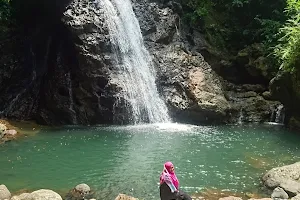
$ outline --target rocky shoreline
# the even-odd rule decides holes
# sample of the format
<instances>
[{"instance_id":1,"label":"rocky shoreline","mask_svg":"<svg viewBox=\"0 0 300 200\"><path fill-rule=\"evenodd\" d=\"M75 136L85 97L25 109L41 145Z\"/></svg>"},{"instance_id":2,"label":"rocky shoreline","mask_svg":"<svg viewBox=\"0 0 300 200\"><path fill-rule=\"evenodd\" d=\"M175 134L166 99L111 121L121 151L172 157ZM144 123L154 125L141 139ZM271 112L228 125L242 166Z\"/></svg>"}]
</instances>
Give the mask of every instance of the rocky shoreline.
<instances>
[{"instance_id":1,"label":"rocky shoreline","mask_svg":"<svg viewBox=\"0 0 300 200\"><path fill-rule=\"evenodd\" d=\"M267 172L262 178L262 183L269 191L273 191L270 196L272 198L265 198L251 197L251 195L247 195L249 200L285 200L289 199L294 200L300 200L300 162L298 162L293 164L280 167L274 168ZM78 185L72 189L63 197L57 193L51 190L47 189L42 189L28 193L24 193L16 195L12 195L11 193L5 185L0 185L0 200L63 200L80 200L84 199L89 200L96 200L95 194L87 184L83 183ZM230 195L217 198L219 200L242 200L246 197L233 196ZM119 194L114 200L139 200L136 198L132 197L125 194ZM192 200L207 200L216 199L213 195L204 197L197 195L192 195Z\"/></svg>"}]
</instances>

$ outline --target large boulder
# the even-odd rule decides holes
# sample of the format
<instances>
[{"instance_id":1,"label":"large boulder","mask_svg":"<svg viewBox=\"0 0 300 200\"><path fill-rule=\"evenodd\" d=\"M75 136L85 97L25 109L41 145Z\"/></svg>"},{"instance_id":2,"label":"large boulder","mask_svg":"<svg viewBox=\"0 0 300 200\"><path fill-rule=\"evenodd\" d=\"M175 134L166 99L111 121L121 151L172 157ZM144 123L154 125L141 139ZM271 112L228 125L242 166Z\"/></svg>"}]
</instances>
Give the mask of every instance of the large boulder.
<instances>
[{"instance_id":1,"label":"large boulder","mask_svg":"<svg viewBox=\"0 0 300 200\"><path fill-rule=\"evenodd\" d=\"M31 193L24 193L20 195L16 196L13 196L11 200L62 200L62 197L58 194L55 192L51 190L45 189L42 189L35 191Z\"/></svg>"},{"instance_id":2,"label":"large boulder","mask_svg":"<svg viewBox=\"0 0 300 200\"><path fill-rule=\"evenodd\" d=\"M280 71L279 71L276 76L270 82L270 88L271 94L273 98L277 99L283 103L286 109L287 117L287 121L290 126L291 127L300 130L300 124L296 122L299 121L300 115L300 103L299 105L300 99L300 70L296 70L292 72Z\"/></svg>"},{"instance_id":3,"label":"large boulder","mask_svg":"<svg viewBox=\"0 0 300 200\"><path fill-rule=\"evenodd\" d=\"M265 174L262 178L262 180L265 186L272 189L279 187L285 190L289 195L294 196L300 193L300 162L298 162L293 164L281 167L271 169L270 171Z\"/></svg>"},{"instance_id":4,"label":"large boulder","mask_svg":"<svg viewBox=\"0 0 300 200\"><path fill-rule=\"evenodd\" d=\"M274 200L285 200L289 198L288 194L281 188L280 187L276 187L273 191L271 195L271 198Z\"/></svg>"},{"instance_id":5,"label":"large boulder","mask_svg":"<svg viewBox=\"0 0 300 200\"><path fill-rule=\"evenodd\" d=\"M222 79L215 73L200 54L196 55L193 55L185 51L183 46L179 45L170 45L157 51L153 51L157 65L159 68L159 84L171 111L171 115L179 121L187 121L198 124L203 123L222 122L226 118L226 114L230 106L223 93Z\"/></svg>"},{"instance_id":6,"label":"large boulder","mask_svg":"<svg viewBox=\"0 0 300 200\"><path fill-rule=\"evenodd\" d=\"M10 191L9 191L5 185L0 185L0 200L3 200L10 199L11 195Z\"/></svg>"}]
</instances>

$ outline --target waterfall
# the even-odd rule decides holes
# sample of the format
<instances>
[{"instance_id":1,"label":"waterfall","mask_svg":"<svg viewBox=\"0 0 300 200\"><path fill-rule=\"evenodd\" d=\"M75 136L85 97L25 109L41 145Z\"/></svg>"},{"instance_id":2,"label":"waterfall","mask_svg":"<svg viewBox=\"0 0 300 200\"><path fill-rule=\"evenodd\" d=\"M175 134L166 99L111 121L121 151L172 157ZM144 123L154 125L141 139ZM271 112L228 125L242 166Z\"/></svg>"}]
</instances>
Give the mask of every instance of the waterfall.
<instances>
[{"instance_id":1,"label":"waterfall","mask_svg":"<svg viewBox=\"0 0 300 200\"><path fill-rule=\"evenodd\" d=\"M284 124L285 116L285 109L283 105L281 104L272 109L271 117L270 122L272 122L280 124Z\"/></svg>"},{"instance_id":2,"label":"waterfall","mask_svg":"<svg viewBox=\"0 0 300 200\"><path fill-rule=\"evenodd\" d=\"M130 0L96 0L99 9L103 9L106 24L109 31L112 48L114 55L114 59L117 63L115 67L117 72L116 77L117 84L121 86L122 90L119 95L130 104L126 106L132 115L132 122L135 124L148 122L151 123L159 123L170 122L166 105L160 97L155 82L155 72L151 57L149 53L144 46L143 39L138 21L134 13Z\"/></svg>"},{"instance_id":3,"label":"waterfall","mask_svg":"<svg viewBox=\"0 0 300 200\"><path fill-rule=\"evenodd\" d=\"M239 113L238 124L243 124L243 121L244 117L242 108L241 108Z\"/></svg>"},{"instance_id":4,"label":"waterfall","mask_svg":"<svg viewBox=\"0 0 300 200\"><path fill-rule=\"evenodd\" d=\"M68 84L69 102L69 109L72 113L72 122L73 124L77 124L76 110L75 112L74 107L73 93L72 86L71 74L69 71L66 75L66 79Z\"/></svg>"}]
</instances>

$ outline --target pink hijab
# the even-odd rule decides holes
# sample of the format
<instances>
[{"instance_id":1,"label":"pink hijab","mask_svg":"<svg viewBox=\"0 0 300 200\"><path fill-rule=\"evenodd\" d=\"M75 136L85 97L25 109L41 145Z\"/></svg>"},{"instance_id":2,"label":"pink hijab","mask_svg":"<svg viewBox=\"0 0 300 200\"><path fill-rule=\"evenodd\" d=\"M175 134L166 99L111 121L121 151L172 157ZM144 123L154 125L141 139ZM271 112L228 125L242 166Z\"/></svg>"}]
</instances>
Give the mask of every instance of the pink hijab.
<instances>
[{"instance_id":1,"label":"pink hijab","mask_svg":"<svg viewBox=\"0 0 300 200\"><path fill-rule=\"evenodd\" d=\"M173 184L178 191L179 186L179 182L175 173L171 171L171 167L175 167L174 166L171 162L167 162L164 164L164 168L161 174L160 179L160 184L163 184L165 181L169 186L169 184Z\"/></svg>"}]
</instances>

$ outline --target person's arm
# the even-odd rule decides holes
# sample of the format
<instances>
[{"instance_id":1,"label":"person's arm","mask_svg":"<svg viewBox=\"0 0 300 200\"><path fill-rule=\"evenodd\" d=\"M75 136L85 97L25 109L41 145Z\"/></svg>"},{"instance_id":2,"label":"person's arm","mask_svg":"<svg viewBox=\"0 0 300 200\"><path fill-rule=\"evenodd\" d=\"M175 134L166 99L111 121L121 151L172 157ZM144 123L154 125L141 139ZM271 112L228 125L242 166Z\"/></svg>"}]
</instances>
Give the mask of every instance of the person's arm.
<instances>
[{"instance_id":1,"label":"person's arm","mask_svg":"<svg viewBox=\"0 0 300 200\"><path fill-rule=\"evenodd\" d=\"M164 179L165 183L168 185L171 190L172 193L177 192L177 190L171 179L171 177L169 175L165 174Z\"/></svg>"}]
</instances>

